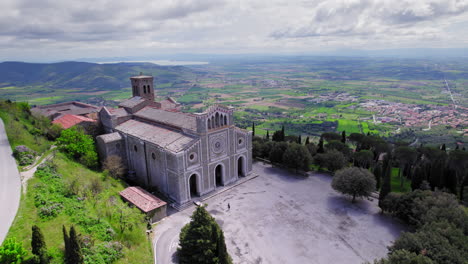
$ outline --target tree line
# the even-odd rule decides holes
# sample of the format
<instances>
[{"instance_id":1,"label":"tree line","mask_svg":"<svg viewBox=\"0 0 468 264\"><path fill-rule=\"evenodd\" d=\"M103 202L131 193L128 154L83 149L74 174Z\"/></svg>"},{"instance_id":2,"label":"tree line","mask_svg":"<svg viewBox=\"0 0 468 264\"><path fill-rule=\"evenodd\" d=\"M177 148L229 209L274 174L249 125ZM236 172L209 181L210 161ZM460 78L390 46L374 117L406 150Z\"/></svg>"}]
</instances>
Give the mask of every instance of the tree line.
<instances>
[{"instance_id":1,"label":"tree line","mask_svg":"<svg viewBox=\"0 0 468 264\"><path fill-rule=\"evenodd\" d=\"M280 130L274 131L271 137L268 130L265 137L253 136L253 157L265 159L277 164L281 164L291 168L307 171L314 165L317 170L327 170L333 173L346 167L353 166L370 170L374 175L377 189L384 193L382 199L391 191L391 177L393 168L397 168L401 188L405 180L411 182L411 189L414 190L427 187L431 190L443 190L457 195L461 202L465 202L464 190L468 184L468 153L465 148L456 148L449 151L444 144L439 147L423 146L412 147L408 144L400 142L392 143L377 135L368 134L352 133L348 136L344 130L340 133L326 132L321 135L317 143L312 142L308 136L303 140L300 136L286 135L284 125ZM254 124L251 129L255 130Z\"/></svg>"}]
</instances>

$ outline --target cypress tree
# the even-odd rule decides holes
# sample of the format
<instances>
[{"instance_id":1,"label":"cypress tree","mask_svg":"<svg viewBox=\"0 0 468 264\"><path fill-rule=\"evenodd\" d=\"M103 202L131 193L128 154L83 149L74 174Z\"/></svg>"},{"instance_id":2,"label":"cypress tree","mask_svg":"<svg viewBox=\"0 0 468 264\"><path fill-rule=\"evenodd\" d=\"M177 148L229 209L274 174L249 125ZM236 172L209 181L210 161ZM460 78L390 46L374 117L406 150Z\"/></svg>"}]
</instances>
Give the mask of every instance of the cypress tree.
<instances>
[{"instance_id":1,"label":"cypress tree","mask_svg":"<svg viewBox=\"0 0 468 264\"><path fill-rule=\"evenodd\" d=\"M344 131L343 130L342 135L341 142L344 143L346 143L346 132Z\"/></svg>"},{"instance_id":2,"label":"cypress tree","mask_svg":"<svg viewBox=\"0 0 468 264\"><path fill-rule=\"evenodd\" d=\"M268 141L270 137L269 134L269 130L267 130L266 138Z\"/></svg>"},{"instance_id":3,"label":"cypress tree","mask_svg":"<svg viewBox=\"0 0 468 264\"><path fill-rule=\"evenodd\" d=\"M218 227L219 228L216 228L218 232L217 243L217 256L220 264L232 264L232 260L227 251L224 235L223 231Z\"/></svg>"},{"instance_id":4,"label":"cypress tree","mask_svg":"<svg viewBox=\"0 0 468 264\"><path fill-rule=\"evenodd\" d=\"M67 232L65 227L63 226L64 239L65 243L65 263L68 264L82 264L83 262L83 256L81 250L81 244L78 235L75 230L74 226L71 226L70 231L68 236Z\"/></svg>"},{"instance_id":5,"label":"cypress tree","mask_svg":"<svg viewBox=\"0 0 468 264\"><path fill-rule=\"evenodd\" d=\"M387 154L384 161L383 171L382 186L379 195L379 207L382 208L382 203L385 198L391 191L391 170L392 172L391 158L389 154Z\"/></svg>"},{"instance_id":6,"label":"cypress tree","mask_svg":"<svg viewBox=\"0 0 468 264\"><path fill-rule=\"evenodd\" d=\"M440 149L444 151L446 151L446 147L445 143L443 144L442 145Z\"/></svg>"},{"instance_id":7,"label":"cypress tree","mask_svg":"<svg viewBox=\"0 0 468 264\"><path fill-rule=\"evenodd\" d=\"M305 145L306 145L310 144L310 140L308 135L306 138Z\"/></svg>"},{"instance_id":8,"label":"cypress tree","mask_svg":"<svg viewBox=\"0 0 468 264\"><path fill-rule=\"evenodd\" d=\"M320 138L318 145L317 153L324 153L325 151L324 152L324 147L323 138Z\"/></svg>"},{"instance_id":9,"label":"cypress tree","mask_svg":"<svg viewBox=\"0 0 468 264\"><path fill-rule=\"evenodd\" d=\"M414 170L413 176L411 182L411 187L413 191L417 189L420 189L421 185L425 179L424 174L424 170L419 166L417 166Z\"/></svg>"},{"instance_id":10,"label":"cypress tree","mask_svg":"<svg viewBox=\"0 0 468 264\"><path fill-rule=\"evenodd\" d=\"M281 134L281 141L285 141L285 129L284 125L282 125Z\"/></svg>"},{"instance_id":11,"label":"cypress tree","mask_svg":"<svg viewBox=\"0 0 468 264\"><path fill-rule=\"evenodd\" d=\"M32 253L36 256L37 260L36 262L41 264L45 264L49 263L49 258L47 254L47 250L45 240L40 228L33 224L32 229L32 238L31 243Z\"/></svg>"},{"instance_id":12,"label":"cypress tree","mask_svg":"<svg viewBox=\"0 0 468 264\"><path fill-rule=\"evenodd\" d=\"M302 138L300 134L297 141L298 144L302 144Z\"/></svg>"},{"instance_id":13,"label":"cypress tree","mask_svg":"<svg viewBox=\"0 0 468 264\"><path fill-rule=\"evenodd\" d=\"M70 239L68 235L68 233L65 226L63 225L62 231L63 231L64 242L65 248L65 263L71 263L67 260L70 259Z\"/></svg>"},{"instance_id":14,"label":"cypress tree","mask_svg":"<svg viewBox=\"0 0 468 264\"><path fill-rule=\"evenodd\" d=\"M229 264L233 263L227 251L223 235L221 229L212 216L206 211L205 206L198 206L191 217L191 222L184 226L180 234L180 239L178 251L180 264L209 264L214 263Z\"/></svg>"},{"instance_id":15,"label":"cypress tree","mask_svg":"<svg viewBox=\"0 0 468 264\"><path fill-rule=\"evenodd\" d=\"M252 137L256 136L255 135L255 124L256 123L252 122Z\"/></svg>"},{"instance_id":16,"label":"cypress tree","mask_svg":"<svg viewBox=\"0 0 468 264\"><path fill-rule=\"evenodd\" d=\"M374 169L373 173L375 177L376 181L376 190L379 190L380 189L382 173L382 168L380 164L378 164Z\"/></svg>"}]
</instances>

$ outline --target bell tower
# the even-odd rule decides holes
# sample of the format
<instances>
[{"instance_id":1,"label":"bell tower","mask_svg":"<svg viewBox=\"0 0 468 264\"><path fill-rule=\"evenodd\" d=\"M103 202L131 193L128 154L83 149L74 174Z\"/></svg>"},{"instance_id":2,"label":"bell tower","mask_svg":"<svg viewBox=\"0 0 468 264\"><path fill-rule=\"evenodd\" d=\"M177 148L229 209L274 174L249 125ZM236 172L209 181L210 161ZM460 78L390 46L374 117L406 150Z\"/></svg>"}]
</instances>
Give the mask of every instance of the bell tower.
<instances>
[{"instance_id":1,"label":"bell tower","mask_svg":"<svg viewBox=\"0 0 468 264\"><path fill-rule=\"evenodd\" d=\"M138 96L154 102L154 97L155 99L154 93L153 80L155 79L151 76L147 76L143 75L140 72L140 75L131 77L132 93L133 97Z\"/></svg>"}]
</instances>

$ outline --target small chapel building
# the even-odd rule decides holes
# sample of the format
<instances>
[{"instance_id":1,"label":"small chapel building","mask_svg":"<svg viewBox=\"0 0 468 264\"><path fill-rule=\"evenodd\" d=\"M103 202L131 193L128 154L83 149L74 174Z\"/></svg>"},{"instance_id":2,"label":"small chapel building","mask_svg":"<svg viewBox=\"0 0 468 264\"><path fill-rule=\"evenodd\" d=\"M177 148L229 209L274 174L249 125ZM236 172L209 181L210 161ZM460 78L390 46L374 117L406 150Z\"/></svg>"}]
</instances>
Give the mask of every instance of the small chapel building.
<instances>
[{"instance_id":1,"label":"small chapel building","mask_svg":"<svg viewBox=\"0 0 468 264\"><path fill-rule=\"evenodd\" d=\"M113 109L103 107L99 113L99 118L107 134L96 137L101 160L113 155L120 156L129 170L129 175L137 184L146 189L155 190L163 194L177 204L181 205L190 202L193 198L201 196L211 192L222 186L232 183L250 174L252 170L252 132L236 127L233 122L233 108L220 105L213 106L203 113L192 114L181 112L179 104L171 98L155 103L153 76L141 76L130 77L133 97L120 103L119 108Z\"/></svg>"}]
</instances>

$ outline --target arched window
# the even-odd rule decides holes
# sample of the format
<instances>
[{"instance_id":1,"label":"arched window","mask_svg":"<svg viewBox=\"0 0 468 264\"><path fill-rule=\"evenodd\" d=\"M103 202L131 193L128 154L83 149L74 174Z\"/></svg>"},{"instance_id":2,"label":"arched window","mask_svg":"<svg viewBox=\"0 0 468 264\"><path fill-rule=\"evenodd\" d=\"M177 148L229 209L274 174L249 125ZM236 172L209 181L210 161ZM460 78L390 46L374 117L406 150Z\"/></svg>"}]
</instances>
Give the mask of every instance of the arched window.
<instances>
[{"instance_id":1,"label":"arched window","mask_svg":"<svg viewBox=\"0 0 468 264\"><path fill-rule=\"evenodd\" d=\"M216 113L215 117L215 121L216 127L219 127L220 123L219 120L220 122L219 113Z\"/></svg>"},{"instance_id":2,"label":"arched window","mask_svg":"<svg viewBox=\"0 0 468 264\"><path fill-rule=\"evenodd\" d=\"M224 126L225 125L224 120L224 115L222 115L221 114L220 119L221 126Z\"/></svg>"},{"instance_id":3,"label":"arched window","mask_svg":"<svg viewBox=\"0 0 468 264\"><path fill-rule=\"evenodd\" d=\"M215 128L215 125L214 116L211 117L211 122L212 128Z\"/></svg>"},{"instance_id":4,"label":"arched window","mask_svg":"<svg viewBox=\"0 0 468 264\"><path fill-rule=\"evenodd\" d=\"M146 93L146 86L144 84L143 89L145 95Z\"/></svg>"},{"instance_id":5,"label":"arched window","mask_svg":"<svg viewBox=\"0 0 468 264\"><path fill-rule=\"evenodd\" d=\"M211 129L211 121L212 120L208 119L208 129Z\"/></svg>"},{"instance_id":6,"label":"arched window","mask_svg":"<svg viewBox=\"0 0 468 264\"><path fill-rule=\"evenodd\" d=\"M227 116L224 116L224 125L227 125Z\"/></svg>"}]
</instances>

